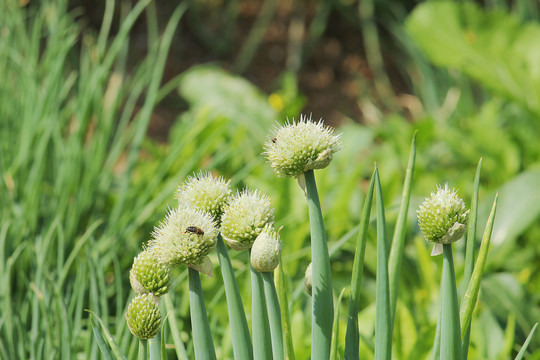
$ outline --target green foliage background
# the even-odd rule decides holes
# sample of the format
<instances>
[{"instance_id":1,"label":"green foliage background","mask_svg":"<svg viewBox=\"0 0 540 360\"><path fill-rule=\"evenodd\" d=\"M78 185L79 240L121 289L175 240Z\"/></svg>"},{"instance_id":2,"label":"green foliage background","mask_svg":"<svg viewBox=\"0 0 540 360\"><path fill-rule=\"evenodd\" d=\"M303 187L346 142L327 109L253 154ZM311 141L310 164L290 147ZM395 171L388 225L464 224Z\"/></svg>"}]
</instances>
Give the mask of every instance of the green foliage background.
<instances>
[{"instance_id":1,"label":"green foliage background","mask_svg":"<svg viewBox=\"0 0 540 360\"><path fill-rule=\"evenodd\" d=\"M99 33L87 32L63 0L48 0L22 7L17 1L7 0L0 4L0 273L0 359L102 358L87 310L97 315L128 359L134 357L138 346L122 318L131 292L127 275L133 259L167 209L177 186L194 171L207 168L231 179L237 190L247 186L264 191L272 198L278 227L283 225L283 270L287 275L296 358L309 359L310 301L303 291L303 274L309 262L309 228L304 196L294 180L276 178L261 154L270 129L290 116L298 117L304 99L297 89L295 67L288 68L275 92L286 106L277 113L266 95L238 74L227 72L216 65L195 66L162 85L165 60L184 10L197 11L198 3L183 3L160 33L156 22L148 21L148 54L132 68L128 67L130 32L138 16L155 17L155 3L148 0L121 7L121 23L114 36L111 32L114 1L108 1ZM410 116L395 109L362 125L345 117L339 128L344 146L328 169L316 173L329 241L336 296L349 282L360 214L374 161L379 165L390 229L396 218L411 137L418 130L416 168L394 342L394 359L422 359L430 356L437 317L441 259L429 257L430 249L417 230L414 209L437 185L448 181L470 203L476 164L482 156L479 232L482 232L495 191L500 195L491 249L472 328L470 359L506 359L514 355L534 323L540 319L540 145L540 79L538 6L524 0L507 4L491 1L483 8L473 3L426 1L411 11L393 1L371 3L373 12L352 2L318 3L317 21L324 26L328 7L358 24L368 50L380 51L386 44L376 36L379 21L404 63L399 66L422 110ZM375 300L375 230L373 224L367 246L360 321L362 359L372 359ZM232 352L222 284L219 276L202 280L219 359L231 358ZM145 137L154 107L171 91L178 91L188 105L174 125L165 144ZM167 321L178 328L188 354L192 354L185 268L176 271L172 294L174 314ZM249 298L248 255L231 253L244 297ZM375 73L375 91L380 95L388 90L384 68L374 56L369 62ZM258 44L258 34L253 32L237 63L239 72ZM302 52L306 57L321 32L312 26ZM529 359L540 359L540 338L537 334L529 347ZM347 290L341 304L341 336L345 335ZM458 279L463 275L462 249L458 244L456 268ZM168 352L181 358L179 348Z\"/></svg>"}]
</instances>

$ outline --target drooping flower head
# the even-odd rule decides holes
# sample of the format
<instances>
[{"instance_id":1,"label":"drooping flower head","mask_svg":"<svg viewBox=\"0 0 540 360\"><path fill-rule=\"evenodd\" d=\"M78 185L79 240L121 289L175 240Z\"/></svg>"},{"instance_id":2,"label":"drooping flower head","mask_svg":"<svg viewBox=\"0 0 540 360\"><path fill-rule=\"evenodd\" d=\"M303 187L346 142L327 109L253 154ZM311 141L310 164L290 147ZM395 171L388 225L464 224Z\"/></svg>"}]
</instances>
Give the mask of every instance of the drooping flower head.
<instances>
[{"instance_id":1,"label":"drooping flower head","mask_svg":"<svg viewBox=\"0 0 540 360\"><path fill-rule=\"evenodd\" d=\"M244 190L231 199L224 209L224 213L222 217L221 232L225 241L235 250L242 251L250 248L257 237L263 230L267 224L272 224L274 220L273 211L269 197L257 191Z\"/></svg>"},{"instance_id":2,"label":"drooping flower head","mask_svg":"<svg viewBox=\"0 0 540 360\"><path fill-rule=\"evenodd\" d=\"M137 294L141 294L152 293L157 296L160 296L168 292L170 283L170 275L169 266L165 263L159 262L154 252L146 250L138 255L134 260L133 265L130 271L130 282L133 289Z\"/></svg>"},{"instance_id":3,"label":"drooping flower head","mask_svg":"<svg viewBox=\"0 0 540 360\"><path fill-rule=\"evenodd\" d=\"M272 137L265 145L265 153L273 169L279 176L296 177L309 170L326 168L333 158L333 154L341 148L341 144L340 135L333 135L334 131L332 128L325 126L321 120L318 122L313 122L305 116L301 116L299 121L294 121L278 128Z\"/></svg>"},{"instance_id":4,"label":"drooping flower head","mask_svg":"<svg viewBox=\"0 0 540 360\"><path fill-rule=\"evenodd\" d=\"M161 324L161 314L154 298L153 294L142 294L134 298L129 305L125 316L127 324L132 334L141 339L149 339L154 337L159 331Z\"/></svg>"},{"instance_id":5,"label":"drooping flower head","mask_svg":"<svg viewBox=\"0 0 540 360\"><path fill-rule=\"evenodd\" d=\"M274 229L272 224L267 224L261 233L257 237L254 242L251 249L250 260L252 266L256 271L263 272L272 272L279 264L282 246L278 233Z\"/></svg>"},{"instance_id":6,"label":"drooping flower head","mask_svg":"<svg viewBox=\"0 0 540 360\"><path fill-rule=\"evenodd\" d=\"M186 205L181 205L177 208L170 210L165 219L159 226L154 229L153 238L149 243L148 250L152 251L160 262L170 265L186 264L188 266L201 264L210 251L215 247L217 239L217 231L215 223L210 214L193 208Z\"/></svg>"},{"instance_id":7,"label":"drooping flower head","mask_svg":"<svg viewBox=\"0 0 540 360\"><path fill-rule=\"evenodd\" d=\"M203 173L201 172L188 179L183 185L178 188L176 195L180 205L185 204L189 205L193 207L210 213L218 225L220 224L223 208L231 196L232 192L230 188L230 182L221 177L217 178L213 176L210 172Z\"/></svg>"},{"instance_id":8,"label":"drooping flower head","mask_svg":"<svg viewBox=\"0 0 540 360\"><path fill-rule=\"evenodd\" d=\"M458 240L462 237L465 231L469 213L465 206L464 202L457 194L455 189L449 189L447 184L443 187L437 186L437 192L431 194L431 198L426 198L417 211L419 227L427 240L439 244L448 244Z\"/></svg>"}]
</instances>

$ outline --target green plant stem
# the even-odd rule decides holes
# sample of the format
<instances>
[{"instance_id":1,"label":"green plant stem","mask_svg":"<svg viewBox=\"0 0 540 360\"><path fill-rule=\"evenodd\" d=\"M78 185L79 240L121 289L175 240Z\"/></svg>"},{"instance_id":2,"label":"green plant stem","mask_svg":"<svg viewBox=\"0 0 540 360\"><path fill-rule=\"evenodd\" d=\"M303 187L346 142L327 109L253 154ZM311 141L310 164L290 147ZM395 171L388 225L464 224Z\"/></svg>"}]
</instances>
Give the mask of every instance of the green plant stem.
<instances>
[{"instance_id":1,"label":"green plant stem","mask_svg":"<svg viewBox=\"0 0 540 360\"><path fill-rule=\"evenodd\" d=\"M480 158L477 167L474 183L474 190L472 198L466 241L467 241L466 245L465 264L464 275L462 287L462 291L467 288L473 272L474 265L476 238L477 219L478 209L478 199L479 189L480 173L482 162L482 158ZM468 326L463 325L463 329L465 330L462 341L462 359L468 359L468 352L471 327L470 322Z\"/></svg>"},{"instance_id":2,"label":"green plant stem","mask_svg":"<svg viewBox=\"0 0 540 360\"><path fill-rule=\"evenodd\" d=\"M334 320L332 336L332 342L331 349L330 360L336 360L340 359L338 348L339 348L339 332L340 326L339 328L340 311L341 307L340 306L345 290L345 288L343 288L338 297L335 309L334 316Z\"/></svg>"},{"instance_id":3,"label":"green plant stem","mask_svg":"<svg viewBox=\"0 0 540 360\"><path fill-rule=\"evenodd\" d=\"M397 302L399 279L399 275L401 272L401 266L405 244L406 226L408 212L415 164L416 146L416 132L413 137L403 189L400 208L392 241L392 245L389 260L389 278L391 321L393 325L395 318L396 306Z\"/></svg>"},{"instance_id":4,"label":"green plant stem","mask_svg":"<svg viewBox=\"0 0 540 360\"><path fill-rule=\"evenodd\" d=\"M161 360L161 336L159 332L158 333L154 338L148 340L149 358L151 360Z\"/></svg>"},{"instance_id":5,"label":"green plant stem","mask_svg":"<svg viewBox=\"0 0 540 360\"><path fill-rule=\"evenodd\" d=\"M205 306L199 272L189 267L188 266L189 276L189 287L190 309L190 313L192 325L192 337L196 360L209 360L216 359L216 355Z\"/></svg>"},{"instance_id":6,"label":"green plant stem","mask_svg":"<svg viewBox=\"0 0 540 360\"><path fill-rule=\"evenodd\" d=\"M253 349L252 344L243 304L238 285L225 244L220 233L217 242L217 252L224 284L230 322L233 350L235 359L253 359Z\"/></svg>"},{"instance_id":7,"label":"green plant stem","mask_svg":"<svg viewBox=\"0 0 540 360\"><path fill-rule=\"evenodd\" d=\"M138 360L147 360L147 354L148 342L147 340L139 339L139 343Z\"/></svg>"},{"instance_id":8,"label":"green plant stem","mask_svg":"<svg viewBox=\"0 0 540 360\"><path fill-rule=\"evenodd\" d=\"M452 250L452 244L443 244L443 269L441 285L441 302L442 306L441 327L441 349L440 347L441 360L461 360L462 353L461 350L461 338L459 312L454 268Z\"/></svg>"},{"instance_id":9,"label":"green plant stem","mask_svg":"<svg viewBox=\"0 0 540 360\"><path fill-rule=\"evenodd\" d=\"M326 236L320 204L313 170L305 172L305 179L309 212L311 236L312 266L312 336L311 350L312 359L318 359L327 360L330 354L333 320L333 301L331 271Z\"/></svg>"},{"instance_id":10,"label":"green plant stem","mask_svg":"<svg viewBox=\"0 0 540 360\"><path fill-rule=\"evenodd\" d=\"M272 351L272 345L268 314L266 306L265 295L263 281L261 273L254 270L250 264L252 289L252 323L254 354L254 358L257 360L270 360L273 358Z\"/></svg>"},{"instance_id":11,"label":"green plant stem","mask_svg":"<svg viewBox=\"0 0 540 360\"><path fill-rule=\"evenodd\" d=\"M290 315L289 308L289 295L287 289L288 284L283 268L283 264L282 259L280 254L280 264L277 269L277 284L279 299L280 303L283 304L283 308L281 314L282 315L283 329L285 341L285 356L287 360L295 360L293 340Z\"/></svg>"},{"instance_id":12,"label":"green plant stem","mask_svg":"<svg viewBox=\"0 0 540 360\"><path fill-rule=\"evenodd\" d=\"M436 327L436 331L432 350L432 360L439 360L440 358L441 337L442 311L442 306L439 306L439 310Z\"/></svg>"},{"instance_id":13,"label":"green plant stem","mask_svg":"<svg viewBox=\"0 0 540 360\"><path fill-rule=\"evenodd\" d=\"M477 260L469 283L462 302L460 310L461 323L464 325L461 333L461 337L465 337L467 328L469 328L473 311L477 300L482 276L487 258L491 237L497 205L498 193L495 197L492 207L484 232Z\"/></svg>"},{"instance_id":14,"label":"green plant stem","mask_svg":"<svg viewBox=\"0 0 540 360\"><path fill-rule=\"evenodd\" d=\"M386 240L386 227L384 206L381 186L377 167L375 170L375 180L377 207L377 263L376 286L376 312L375 335L375 352L374 356L375 360L391 360L392 336L392 323L390 309L390 301L388 271L388 256Z\"/></svg>"},{"instance_id":15,"label":"green plant stem","mask_svg":"<svg viewBox=\"0 0 540 360\"><path fill-rule=\"evenodd\" d=\"M375 173L373 173L365 200L359 229L353 266L350 300L348 310L347 327L345 341L345 359L359 359L359 341L358 314L360 306L360 290L362 282L366 243L372 204L373 196Z\"/></svg>"},{"instance_id":16,"label":"green plant stem","mask_svg":"<svg viewBox=\"0 0 540 360\"><path fill-rule=\"evenodd\" d=\"M272 346L273 360L283 360L284 358L283 338L280 305L274 281L274 276L272 272L262 272L262 276L264 284L264 289L269 319Z\"/></svg>"},{"instance_id":17,"label":"green plant stem","mask_svg":"<svg viewBox=\"0 0 540 360\"><path fill-rule=\"evenodd\" d=\"M535 332L538 325L538 321L533 327L530 332L524 343L519 352L514 360L522 360L525 354L525 352Z\"/></svg>"}]
</instances>

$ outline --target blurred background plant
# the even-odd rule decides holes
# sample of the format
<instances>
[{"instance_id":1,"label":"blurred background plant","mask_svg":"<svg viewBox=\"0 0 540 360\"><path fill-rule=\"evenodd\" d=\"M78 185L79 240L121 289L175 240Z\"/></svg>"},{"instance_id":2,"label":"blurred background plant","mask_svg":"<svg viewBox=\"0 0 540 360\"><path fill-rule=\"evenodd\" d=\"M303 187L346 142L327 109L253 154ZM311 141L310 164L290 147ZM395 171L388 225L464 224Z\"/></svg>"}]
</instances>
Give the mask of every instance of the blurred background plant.
<instances>
[{"instance_id":1,"label":"blurred background plant","mask_svg":"<svg viewBox=\"0 0 540 360\"><path fill-rule=\"evenodd\" d=\"M414 131L418 130L416 170L410 209L414 209L436 184L447 182L457 188L469 204L477 161L483 158L480 186L480 225L486 221L495 191L499 193L497 217L471 336L470 359L510 359L540 315L540 161L540 51L536 45L540 34L540 4L528 0L471 2L409 1L295 1L279 0L191 1L121 1L47 0L42 2L6 0L0 4L0 274L0 359L101 358L97 344L108 334L93 334L88 309L99 317L125 354L132 358L138 347L122 319L130 292L128 273L132 261L167 208L177 186L197 169L212 169L231 179L233 187L251 186L271 196L278 226L283 226L283 268L293 295L288 308L295 331L294 348L298 359L309 359L310 301L303 291L303 276L308 263L309 230L303 194L294 182L275 178L261 154L268 130L303 111L324 119L343 133L343 149L335 155L331 170L316 174L331 253L335 294L349 282L355 246L355 235L374 160L378 162L390 229L395 224L410 143ZM414 211L409 211L408 232L394 338L395 359L428 358L434 336L441 262L429 260L429 250L417 229ZM218 359L233 357L222 284L217 277L203 282ZM167 332L166 344L184 342L187 354L194 353L189 340L189 313L185 271L172 274L175 315L165 319L181 332ZM375 225L370 224L359 324L364 339L372 337L375 288ZM231 257L242 289L250 288L246 253ZM537 333L528 348L529 359L540 359L540 338ZM373 343L361 341L362 358L373 358ZM458 282L463 275L462 248L455 253ZM341 310L343 333L347 311ZM178 347L168 353L183 357Z\"/></svg>"}]
</instances>

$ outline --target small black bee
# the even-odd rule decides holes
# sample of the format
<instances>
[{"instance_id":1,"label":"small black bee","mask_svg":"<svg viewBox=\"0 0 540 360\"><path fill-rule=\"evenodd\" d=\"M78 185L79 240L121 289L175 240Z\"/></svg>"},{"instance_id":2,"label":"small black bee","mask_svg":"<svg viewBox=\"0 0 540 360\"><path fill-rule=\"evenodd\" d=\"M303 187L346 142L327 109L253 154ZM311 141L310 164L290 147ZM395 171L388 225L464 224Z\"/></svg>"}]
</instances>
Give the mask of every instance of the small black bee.
<instances>
[{"instance_id":1,"label":"small black bee","mask_svg":"<svg viewBox=\"0 0 540 360\"><path fill-rule=\"evenodd\" d=\"M275 138L274 136L271 140L273 144L274 143L275 144L277 140L276 136Z\"/></svg>"},{"instance_id":2,"label":"small black bee","mask_svg":"<svg viewBox=\"0 0 540 360\"><path fill-rule=\"evenodd\" d=\"M188 226L186 229L185 233L192 233L197 235L200 236L204 235L204 231L198 227L194 226Z\"/></svg>"}]
</instances>

